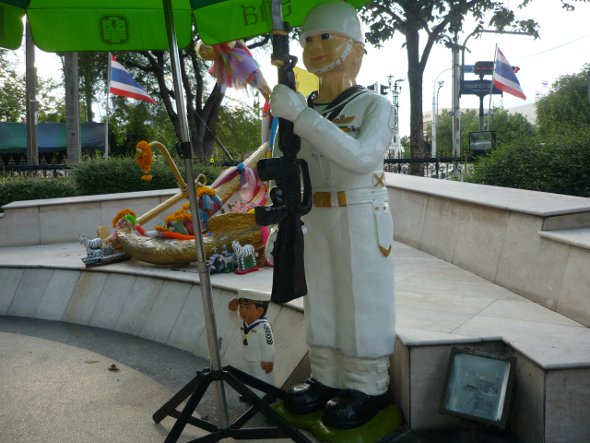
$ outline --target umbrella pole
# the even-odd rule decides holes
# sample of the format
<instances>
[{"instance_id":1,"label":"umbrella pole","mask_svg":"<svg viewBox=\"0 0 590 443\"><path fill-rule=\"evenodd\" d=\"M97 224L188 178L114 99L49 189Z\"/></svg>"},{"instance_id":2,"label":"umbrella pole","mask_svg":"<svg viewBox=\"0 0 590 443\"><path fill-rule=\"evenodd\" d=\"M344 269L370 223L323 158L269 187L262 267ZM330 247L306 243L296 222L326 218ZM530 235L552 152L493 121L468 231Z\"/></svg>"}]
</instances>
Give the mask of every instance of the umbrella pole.
<instances>
[{"instance_id":1,"label":"umbrella pole","mask_svg":"<svg viewBox=\"0 0 590 443\"><path fill-rule=\"evenodd\" d=\"M177 443L186 424L190 424L210 432L210 435L194 440L212 442L228 437L239 439L247 438L257 440L282 437L286 435L298 443L312 443L308 438L270 407L269 402L283 396L283 391L250 375L229 366L222 369L211 292L209 269L205 254L200 219L198 215L197 197L192 164L192 152L180 71L179 53L172 14L171 0L163 0L164 9L169 45L178 116L180 120L180 135L179 151L185 163L186 177L197 251L197 267L201 289L211 368L200 372L153 415L154 421L158 423L168 415L177 419L164 443ZM193 413L210 383L214 383L217 403L218 427L205 420L194 417ZM224 383L228 383L234 390L243 396L252 406L230 426L224 387ZM242 427L258 412L262 414L277 427L244 428ZM266 396L262 399L252 392L246 385L265 392ZM186 399L187 401L181 413L175 408Z\"/></svg>"},{"instance_id":2,"label":"umbrella pole","mask_svg":"<svg viewBox=\"0 0 590 443\"><path fill-rule=\"evenodd\" d=\"M184 161L186 173L186 182L188 186L189 199L195 235L195 240L197 251L197 267L202 294L202 298L210 358L211 368L215 371L221 370L221 360L218 346L218 342L211 291L210 277L203 244L201 223L198 214L197 198L192 163L192 153L187 115L182 88L182 81L180 71L179 51L174 26L172 13L171 0L163 0L164 10L168 36L177 110L180 126L180 147ZM227 404L223 383L219 381L214 381L217 404L218 416L220 427L227 428L229 423Z\"/></svg>"}]
</instances>

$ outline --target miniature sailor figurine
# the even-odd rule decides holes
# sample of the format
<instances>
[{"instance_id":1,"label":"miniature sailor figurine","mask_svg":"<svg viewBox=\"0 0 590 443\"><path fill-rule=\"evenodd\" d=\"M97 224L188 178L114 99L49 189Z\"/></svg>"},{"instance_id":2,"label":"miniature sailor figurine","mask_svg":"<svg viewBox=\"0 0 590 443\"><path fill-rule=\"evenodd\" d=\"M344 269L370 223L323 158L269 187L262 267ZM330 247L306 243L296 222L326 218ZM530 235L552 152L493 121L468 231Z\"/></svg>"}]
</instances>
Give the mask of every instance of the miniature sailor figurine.
<instances>
[{"instance_id":1,"label":"miniature sailor figurine","mask_svg":"<svg viewBox=\"0 0 590 443\"><path fill-rule=\"evenodd\" d=\"M228 304L229 316L242 332L242 355L245 372L274 386L275 380L273 371L275 355L274 339L271 326L265 316L269 305L270 295L249 289L238 289L238 298L233 298ZM259 390L253 390L259 394L264 395Z\"/></svg>"},{"instance_id":2,"label":"miniature sailor figurine","mask_svg":"<svg viewBox=\"0 0 590 443\"><path fill-rule=\"evenodd\" d=\"M302 95L281 84L274 87L270 100L272 115L294 122L294 134L301 136L301 149L298 157L307 161L314 194L312 210L302 218L306 228L304 258L308 292L304 299L305 318L312 378L287 390L285 406L291 413L304 414L323 409L323 424L337 428L354 428L365 424L390 403L388 395L388 360L394 350L395 328L395 306L393 286L393 224L383 170L383 158L393 136L394 110L388 99L355 84L364 53L364 34L355 8L342 0L320 3L308 13L301 28L300 42L303 47L303 60L307 69L319 77L319 90L306 100Z\"/></svg>"}]
</instances>

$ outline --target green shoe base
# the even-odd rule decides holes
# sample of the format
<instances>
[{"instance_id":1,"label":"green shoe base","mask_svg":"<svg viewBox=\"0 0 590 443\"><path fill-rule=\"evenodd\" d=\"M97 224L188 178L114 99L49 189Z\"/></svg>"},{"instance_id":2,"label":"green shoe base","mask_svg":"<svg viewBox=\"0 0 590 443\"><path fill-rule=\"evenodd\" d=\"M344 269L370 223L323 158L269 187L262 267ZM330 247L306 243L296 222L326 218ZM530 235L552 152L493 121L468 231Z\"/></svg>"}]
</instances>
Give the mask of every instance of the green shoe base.
<instances>
[{"instance_id":1,"label":"green shoe base","mask_svg":"<svg viewBox=\"0 0 590 443\"><path fill-rule=\"evenodd\" d=\"M396 405L391 405L383 409L372 419L367 423L359 427L351 429L338 429L327 427L322 421L322 410L304 415L298 415L288 412L281 401L272 405L273 409L281 416L291 424L296 427L310 432L313 436L322 442L355 443L373 443L384 437L391 435L401 427L403 420L403 416L401 411Z\"/></svg>"}]
</instances>

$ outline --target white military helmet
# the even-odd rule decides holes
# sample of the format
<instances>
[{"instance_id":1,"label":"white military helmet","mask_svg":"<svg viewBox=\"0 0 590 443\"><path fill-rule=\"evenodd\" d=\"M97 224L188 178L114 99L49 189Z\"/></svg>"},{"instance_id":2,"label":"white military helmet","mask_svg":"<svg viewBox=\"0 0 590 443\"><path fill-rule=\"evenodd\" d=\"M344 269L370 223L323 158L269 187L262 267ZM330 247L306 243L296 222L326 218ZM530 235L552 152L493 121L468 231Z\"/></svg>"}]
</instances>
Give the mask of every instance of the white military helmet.
<instances>
[{"instance_id":1,"label":"white military helmet","mask_svg":"<svg viewBox=\"0 0 590 443\"><path fill-rule=\"evenodd\" d=\"M304 46L306 38L309 34L328 33L333 32L341 34L346 36L357 42L364 44L364 35L362 31L361 22L354 7L342 0L333 0L322 3L311 10L307 15L301 28L300 41L301 45Z\"/></svg>"},{"instance_id":2,"label":"white military helmet","mask_svg":"<svg viewBox=\"0 0 590 443\"><path fill-rule=\"evenodd\" d=\"M248 288L242 288L238 290L238 298L241 299L249 300L253 302L266 302L270 301L271 295L270 293Z\"/></svg>"}]
</instances>

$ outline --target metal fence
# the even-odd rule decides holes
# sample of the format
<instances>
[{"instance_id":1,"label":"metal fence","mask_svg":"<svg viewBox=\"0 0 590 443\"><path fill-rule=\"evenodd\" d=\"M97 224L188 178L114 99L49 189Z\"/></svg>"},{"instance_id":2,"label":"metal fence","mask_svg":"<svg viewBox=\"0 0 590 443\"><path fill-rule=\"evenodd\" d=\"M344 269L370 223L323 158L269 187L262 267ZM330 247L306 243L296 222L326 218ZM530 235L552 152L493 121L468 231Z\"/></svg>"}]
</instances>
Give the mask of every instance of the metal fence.
<instances>
[{"instance_id":1,"label":"metal fence","mask_svg":"<svg viewBox=\"0 0 590 443\"><path fill-rule=\"evenodd\" d=\"M52 176L54 177L67 175L68 166L63 164L54 164L30 165L27 164L23 165L0 165L0 176L41 176L45 177Z\"/></svg>"},{"instance_id":2,"label":"metal fence","mask_svg":"<svg viewBox=\"0 0 590 443\"><path fill-rule=\"evenodd\" d=\"M410 175L417 175L431 178L448 179L462 181L466 172L469 172L473 167L473 159L469 157L447 157L425 158L396 158L386 157L384 160L384 171Z\"/></svg>"},{"instance_id":3,"label":"metal fence","mask_svg":"<svg viewBox=\"0 0 590 443\"><path fill-rule=\"evenodd\" d=\"M426 158L396 158L386 157L384 160L384 171L410 175L418 175L431 178L448 179L462 181L466 172L469 172L473 166L473 159L469 157L448 157ZM26 164L26 162L14 161L4 162L0 157L0 176L62 176L67 175L68 165L64 164L44 163L37 165Z\"/></svg>"},{"instance_id":4,"label":"metal fence","mask_svg":"<svg viewBox=\"0 0 590 443\"><path fill-rule=\"evenodd\" d=\"M25 156L21 154L0 154L0 177L21 176L41 176L45 177L54 176L54 177L67 175L67 171L69 167L66 163L66 158L65 154L59 153L51 153L47 155L41 155L39 159L39 164L28 164Z\"/></svg>"}]
</instances>

